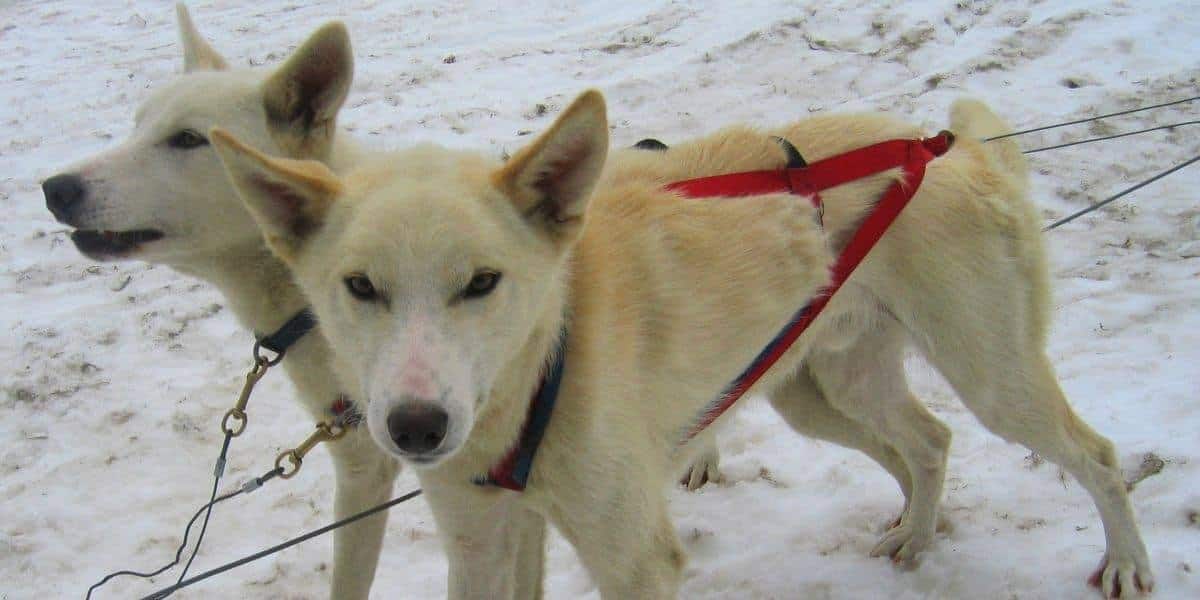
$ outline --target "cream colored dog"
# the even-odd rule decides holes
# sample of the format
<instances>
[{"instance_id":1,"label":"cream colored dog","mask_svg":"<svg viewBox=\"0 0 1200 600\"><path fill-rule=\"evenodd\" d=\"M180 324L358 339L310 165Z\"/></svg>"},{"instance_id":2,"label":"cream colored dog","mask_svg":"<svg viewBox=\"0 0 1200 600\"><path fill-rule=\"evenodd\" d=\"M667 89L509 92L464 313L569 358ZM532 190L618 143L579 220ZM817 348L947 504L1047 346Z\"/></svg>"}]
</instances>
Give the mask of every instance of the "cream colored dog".
<instances>
[{"instance_id":1,"label":"cream colored dog","mask_svg":"<svg viewBox=\"0 0 1200 600\"><path fill-rule=\"evenodd\" d=\"M608 141L604 100L588 91L566 110L548 132L503 164L474 153L423 146L381 159L340 177L318 162L269 158L217 130L212 141L272 249L293 268L334 348L366 398L370 433L383 448L417 466L449 555L451 598L510 598L514 591L502 575L515 564L512 549L528 510L548 517L574 546L606 599L675 597L685 559L668 514L665 490L691 449L677 447L681 433L794 313L826 283L833 255L896 173L879 175L825 192L823 226L809 201L783 194L724 200L686 200L662 189L666 183L702 176L783 166L784 156L769 135L781 135L814 160L887 139L920 137L915 128L882 116L850 115L812 118L771 133L738 127L659 153L622 151L606 164ZM1129 596L1154 584L1111 444L1072 414L1044 353L1049 290L1037 215L1026 199L1026 168L1014 143L975 141L1007 129L982 103L958 102L950 123L959 140L949 153L933 161L914 200L817 322L756 386L794 428L861 448L890 470L909 496L906 510L875 551L907 561L930 544L935 528L950 433L908 391L902 366L903 343L914 342L988 428L1063 465L1088 489L1101 513L1108 545L1099 575L1106 594ZM558 400L523 494L472 483L500 460L519 436L544 367L558 351L566 357Z\"/></svg>"}]
</instances>

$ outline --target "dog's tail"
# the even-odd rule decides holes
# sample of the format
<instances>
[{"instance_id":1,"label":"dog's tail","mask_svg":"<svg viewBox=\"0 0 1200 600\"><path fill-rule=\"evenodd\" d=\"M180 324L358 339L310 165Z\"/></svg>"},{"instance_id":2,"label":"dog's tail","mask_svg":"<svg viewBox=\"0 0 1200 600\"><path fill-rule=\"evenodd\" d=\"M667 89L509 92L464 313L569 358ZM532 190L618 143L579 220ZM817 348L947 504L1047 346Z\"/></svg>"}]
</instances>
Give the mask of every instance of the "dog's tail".
<instances>
[{"instance_id":1,"label":"dog's tail","mask_svg":"<svg viewBox=\"0 0 1200 600\"><path fill-rule=\"evenodd\" d=\"M1005 234L1012 244L1011 256L1017 257L1017 265L1027 288L1026 315L1039 348L1045 346L1045 335L1049 328L1051 309L1049 301L1050 277L1047 269L1041 230L1042 223L1040 213L1028 199L1029 186L1028 167L1020 148L1013 137L987 142L983 140L1013 132L1011 128L984 103L970 99L960 99L953 103L950 110L951 132L978 145L971 149L981 152L991 166L991 170L1004 178L1014 193L1006 201L998 201L995 206L1007 206L1010 219L1000 220L1008 223Z\"/></svg>"},{"instance_id":2,"label":"dog's tail","mask_svg":"<svg viewBox=\"0 0 1200 600\"><path fill-rule=\"evenodd\" d=\"M1014 137L988 142L982 142L985 139L1010 133L1012 129L983 102L972 99L958 99L952 105L950 111L950 130L958 136L981 141L985 152L993 162L997 168L1010 176L1011 180L1023 190L1027 188L1028 174L1028 166Z\"/></svg>"}]
</instances>

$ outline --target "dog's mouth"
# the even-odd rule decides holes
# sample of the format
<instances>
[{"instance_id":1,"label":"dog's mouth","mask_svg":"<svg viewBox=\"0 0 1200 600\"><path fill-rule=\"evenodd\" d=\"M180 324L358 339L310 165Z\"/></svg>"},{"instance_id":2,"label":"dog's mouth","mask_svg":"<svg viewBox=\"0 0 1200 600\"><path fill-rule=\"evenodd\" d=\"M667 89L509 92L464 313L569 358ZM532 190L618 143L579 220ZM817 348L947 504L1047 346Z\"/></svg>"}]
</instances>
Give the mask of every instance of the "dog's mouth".
<instances>
[{"instance_id":1,"label":"dog's mouth","mask_svg":"<svg viewBox=\"0 0 1200 600\"><path fill-rule=\"evenodd\" d=\"M407 453L402 451L397 454L405 460L409 462L416 467L427 467L435 465L442 461L450 452L444 451L437 451L417 454L411 453Z\"/></svg>"},{"instance_id":2,"label":"dog's mouth","mask_svg":"<svg viewBox=\"0 0 1200 600\"><path fill-rule=\"evenodd\" d=\"M98 259L122 257L127 255L138 249L141 245L161 239L165 236L162 231L154 229L141 229L125 231L95 230L79 229L71 233L71 238L78 250L89 257Z\"/></svg>"}]
</instances>

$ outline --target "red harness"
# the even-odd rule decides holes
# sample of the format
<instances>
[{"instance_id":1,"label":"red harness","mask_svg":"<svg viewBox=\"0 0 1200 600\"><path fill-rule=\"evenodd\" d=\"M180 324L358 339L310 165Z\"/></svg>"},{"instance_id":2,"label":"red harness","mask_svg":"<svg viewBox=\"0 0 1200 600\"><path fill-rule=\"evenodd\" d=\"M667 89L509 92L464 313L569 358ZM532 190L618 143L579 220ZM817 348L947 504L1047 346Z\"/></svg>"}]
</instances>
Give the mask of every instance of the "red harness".
<instances>
[{"instance_id":1,"label":"red harness","mask_svg":"<svg viewBox=\"0 0 1200 600\"><path fill-rule=\"evenodd\" d=\"M821 207L820 191L896 168L903 169L903 178L888 188L835 261L829 286L798 311L787 324L744 371L706 408L695 423L684 432L682 442L689 440L708 426L745 394L790 347L816 318L858 265L884 234L919 188L928 162L945 153L953 142L953 134L943 131L936 136L920 140L890 140L825 159L807 166L729 174L682 181L667 185L666 189L690 198L735 197L787 192L810 196L814 206ZM563 370L563 347L561 343L548 372L532 398L528 417L516 445L476 483L520 491L525 488L535 452L548 423Z\"/></svg>"},{"instance_id":2,"label":"red harness","mask_svg":"<svg viewBox=\"0 0 1200 600\"><path fill-rule=\"evenodd\" d=\"M810 196L814 205L821 208L821 191L895 168L903 168L903 178L888 189L861 224L835 262L829 286L798 311L789 322L742 373L727 386L684 434L683 441L689 440L713 422L743 396L791 346L817 317L867 254L881 238L919 188L924 176L926 164L947 151L953 142L953 134L944 131L933 137L920 140L890 140L824 159L804 167L738 173L683 181L668 185L667 189L692 198L740 196L786 192Z\"/></svg>"}]
</instances>

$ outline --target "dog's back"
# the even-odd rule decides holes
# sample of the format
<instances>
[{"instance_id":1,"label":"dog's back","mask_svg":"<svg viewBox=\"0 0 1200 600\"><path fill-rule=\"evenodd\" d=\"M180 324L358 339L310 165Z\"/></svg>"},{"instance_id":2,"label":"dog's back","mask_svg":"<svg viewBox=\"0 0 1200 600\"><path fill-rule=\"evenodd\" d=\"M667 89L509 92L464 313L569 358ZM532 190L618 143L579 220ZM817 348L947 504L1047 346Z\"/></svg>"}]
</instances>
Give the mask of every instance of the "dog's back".
<instances>
[{"instance_id":1,"label":"dog's back","mask_svg":"<svg viewBox=\"0 0 1200 600\"><path fill-rule=\"evenodd\" d=\"M705 136L671 145L666 151L649 152L635 148L616 150L610 154L605 179L599 185L601 190L609 182L640 180L661 185L675 181L743 171L777 168L786 165L787 159L781 144L773 138L782 138L794 145L809 163L866 145L890 139L920 137L921 131L910 124L883 115L846 113L816 116L777 127L759 128L741 125L727 127Z\"/></svg>"},{"instance_id":2,"label":"dog's back","mask_svg":"<svg viewBox=\"0 0 1200 600\"><path fill-rule=\"evenodd\" d=\"M983 143L980 139L1008 132L1007 126L980 101L960 100L951 109L950 129L958 138L950 152L929 165L927 179L876 254L884 255L865 264L887 265L898 261L927 270L957 259L971 264L978 249L970 244L943 243L934 254L950 253L948 257L930 256L929 240L956 238L967 232L988 229L983 241L1007 244L998 254L1013 259L1021 266L1020 280L1030 282L1029 301L1033 330L1046 330L1049 283L1036 211L1026 198L1027 167L1018 147L1010 140ZM622 215L611 227L651 228L669 233L673 227L683 227L694 234L700 227L694 216L640 224L630 218L652 219L646 212L668 210L676 214L709 212L712 200L681 200L680 205L666 210L657 189L674 181L744 171L783 168L788 158L776 137L788 140L810 162L887 140L920 138L924 132L910 124L879 114L832 114L813 117L768 130L736 125L695 140L674 144L667 151L617 150L611 157L590 216L598 225L614 214ZM706 258L704 264L715 270L720 264L730 273L745 273L754 256L764 258L754 247L775 248L755 230L780 217L788 202L797 205L792 210L806 210L807 200L786 194L779 199L763 196L736 200L745 206L719 208L731 220L719 226L724 233L710 245L696 239L687 252L703 254L710 246L721 256ZM899 175L899 169L823 191L823 225L833 251L839 250L857 223ZM887 288L904 283L887 270L865 268L866 273L854 280L887 296ZM759 273L746 285L770 287L770 273ZM748 295L744 288L739 294L719 294L713 298ZM788 298L795 310L803 299ZM740 234L749 232L754 239L743 239ZM722 263L731 256L737 265ZM725 206L734 201L714 201ZM780 319L791 313L783 309ZM853 285L846 295L855 295Z\"/></svg>"}]
</instances>

